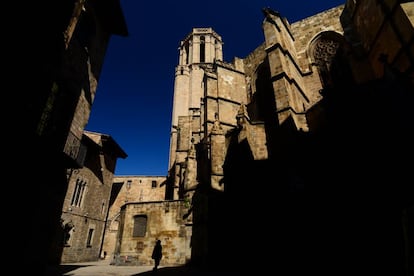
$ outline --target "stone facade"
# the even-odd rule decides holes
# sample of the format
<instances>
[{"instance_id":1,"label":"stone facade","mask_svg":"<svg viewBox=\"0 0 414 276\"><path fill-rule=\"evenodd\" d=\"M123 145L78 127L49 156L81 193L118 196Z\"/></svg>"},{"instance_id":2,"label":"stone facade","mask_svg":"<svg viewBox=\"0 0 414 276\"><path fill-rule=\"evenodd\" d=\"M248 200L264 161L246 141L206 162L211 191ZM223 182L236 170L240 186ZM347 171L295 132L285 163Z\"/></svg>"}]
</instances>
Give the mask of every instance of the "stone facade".
<instances>
[{"instance_id":1,"label":"stone facade","mask_svg":"<svg viewBox=\"0 0 414 276\"><path fill-rule=\"evenodd\" d=\"M115 265L153 265L151 255L156 239L160 239L163 247L163 257L160 265L176 265L185 264L190 258L189 242L191 235L191 227L185 224L189 221L183 218L188 211L189 203L182 200L166 200L166 176L116 176L113 184L111 206L109 211L103 247L107 257L111 259L111 263ZM135 233L140 226L143 232Z\"/></svg>"},{"instance_id":2,"label":"stone facade","mask_svg":"<svg viewBox=\"0 0 414 276\"><path fill-rule=\"evenodd\" d=\"M4 234L14 241L8 252L12 256L24 256L29 253L30 257L16 258L20 273L42 275L47 265L51 263L56 264L58 252L53 252L55 235L61 227L60 221L62 208L68 185L66 171L71 168L80 168L82 158L81 143L84 128L87 124L94 99L107 46L112 35L127 36L127 29L118 0L90 1L86 0L66 1L45 0L40 2L27 2L23 10L20 3L14 2L15 7L9 10L22 10L15 18L16 24L11 24L8 34L10 48L8 54L13 57L13 66L8 70L10 77L6 77L9 87L14 86L13 92L8 93L7 103L18 106L4 127L12 133L5 142L21 162L21 167L10 161L6 170L19 176L19 185L9 185L6 194L17 195L30 212L24 213L24 218L15 215L5 218L13 227ZM27 230L28 234L23 235L15 229Z\"/></svg>"},{"instance_id":3,"label":"stone facade","mask_svg":"<svg viewBox=\"0 0 414 276\"><path fill-rule=\"evenodd\" d=\"M244 271L262 264L275 264L275 273L289 271L289 275L300 275L311 270L327 276L340 271L352 274L357 269L368 274L383 272L402 276L412 271L413 213L413 185L406 182L410 177L406 161L413 155L411 113L406 103L412 102L414 54L413 3L409 1L364 1L348 0L344 4L292 23L271 8L263 9L264 18L263 25L264 42L244 58L235 57L232 63L224 62L222 54L222 38L210 28L194 28L180 44L180 63L176 67L167 189L174 199L190 198L192 231L191 242L191 262L205 267Z\"/></svg>"},{"instance_id":4,"label":"stone facade","mask_svg":"<svg viewBox=\"0 0 414 276\"><path fill-rule=\"evenodd\" d=\"M126 203L121 210L121 219L122 223L119 229L119 238L120 242L114 262L119 265L154 265L153 260L151 258L151 253L157 239L161 240L163 248L162 250L163 256L159 265L172 266L186 264L190 258L190 252L188 249L190 245L191 228L185 225L185 221L183 220L183 216L188 210L183 203L183 201L175 200L170 201L165 201L138 203ZM137 223L136 218L144 218L146 230L142 236L134 236L133 233Z\"/></svg>"},{"instance_id":5,"label":"stone facade","mask_svg":"<svg viewBox=\"0 0 414 276\"><path fill-rule=\"evenodd\" d=\"M86 153L83 167L78 169L68 169L68 191L65 197L61 217L62 227L57 244L63 246L61 258L61 263L66 263L96 261L101 258L102 245L109 207L113 176L116 165L117 158L125 158L128 156L109 135L87 131L84 131L84 136L82 140L82 144L86 149Z\"/></svg>"}]
</instances>

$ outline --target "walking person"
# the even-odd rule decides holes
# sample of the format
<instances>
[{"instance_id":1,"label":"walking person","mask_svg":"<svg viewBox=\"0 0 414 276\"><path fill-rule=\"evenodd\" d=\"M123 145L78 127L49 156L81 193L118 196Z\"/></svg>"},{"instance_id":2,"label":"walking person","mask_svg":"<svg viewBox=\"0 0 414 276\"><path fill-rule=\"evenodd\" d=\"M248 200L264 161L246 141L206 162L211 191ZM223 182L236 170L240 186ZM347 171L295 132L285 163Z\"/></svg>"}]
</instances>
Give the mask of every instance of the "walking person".
<instances>
[{"instance_id":1,"label":"walking person","mask_svg":"<svg viewBox=\"0 0 414 276\"><path fill-rule=\"evenodd\" d=\"M152 256L153 261L154 259L154 266L153 271L155 271L157 270L160 263L160 261L162 257L162 249L161 240L157 239L156 243L153 249Z\"/></svg>"}]
</instances>

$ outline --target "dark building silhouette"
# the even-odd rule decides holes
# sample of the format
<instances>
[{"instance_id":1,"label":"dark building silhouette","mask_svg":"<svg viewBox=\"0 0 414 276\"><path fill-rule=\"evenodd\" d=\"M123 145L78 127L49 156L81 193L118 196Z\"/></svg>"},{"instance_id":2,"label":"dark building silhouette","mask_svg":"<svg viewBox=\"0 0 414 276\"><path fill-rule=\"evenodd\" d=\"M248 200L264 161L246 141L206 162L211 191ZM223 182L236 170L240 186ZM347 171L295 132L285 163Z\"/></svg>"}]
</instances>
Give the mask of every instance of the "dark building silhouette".
<instances>
[{"instance_id":1,"label":"dark building silhouette","mask_svg":"<svg viewBox=\"0 0 414 276\"><path fill-rule=\"evenodd\" d=\"M16 107L5 116L7 133L4 142L11 150L12 157L7 163L7 169L14 177L14 182L7 185L5 195L13 197L15 208L19 213L8 211L4 218L8 226L4 235L9 245L5 253L24 275L42 275L46 265L57 259L48 255L56 230L60 226L60 217L68 183L67 176L67 169L82 167L87 148L82 144L83 131L88 121L109 40L112 35L126 36L128 34L119 0L67 0L57 1L48 0L24 3L13 3L9 11L14 11L5 34L6 53L11 64L6 71L5 86L11 87L5 94L5 103Z\"/></svg>"}]
</instances>

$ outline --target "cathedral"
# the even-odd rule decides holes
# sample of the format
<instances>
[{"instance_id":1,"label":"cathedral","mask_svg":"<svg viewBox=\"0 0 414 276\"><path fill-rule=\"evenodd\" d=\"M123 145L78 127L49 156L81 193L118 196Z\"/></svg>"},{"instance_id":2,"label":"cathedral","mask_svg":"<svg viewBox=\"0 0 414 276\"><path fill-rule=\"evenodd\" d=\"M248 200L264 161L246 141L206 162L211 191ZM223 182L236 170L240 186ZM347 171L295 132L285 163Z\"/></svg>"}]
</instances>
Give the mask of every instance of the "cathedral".
<instances>
[{"instance_id":1,"label":"cathedral","mask_svg":"<svg viewBox=\"0 0 414 276\"><path fill-rule=\"evenodd\" d=\"M292 23L275 10L264 7L262 29L265 41L243 58L235 57L230 63L223 60L223 38L211 28L194 28L179 44L179 63L175 70L174 93L166 199L180 199L191 203L186 218L191 218L191 263L213 269L238 271L271 265L275 272L284 271L286 275L297 275L305 271L314 271L320 274L349 275L357 271L370 275L380 272L390 275L406 275L413 272L414 214L414 198L410 160L413 155L413 119L411 103L414 97L414 3L410 1L347 0L344 4Z\"/></svg>"},{"instance_id":2,"label":"cathedral","mask_svg":"<svg viewBox=\"0 0 414 276\"><path fill-rule=\"evenodd\" d=\"M112 193L99 207L111 205L107 216L105 238L101 237L104 258L108 255L115 265L151 265L151 248L156 239L162 240L164 256L160 266L189 264L213 271L228 271L236 273L270 271L277 275L304 275L311 272L320 275L377 275L407 276L414 274L414 194L410 158L414 157L412 111L411 103L414 99L414 2L401 0L346 0L344 4L292 23L273 8L263 8L262 41L252 52L228 62L223 57L223 37L209 26L193 28L179 43L179 57L175 72L168 176L135 176L113 177ZM102 232L100 223L87 229L86 239L94 233ZM82 214L78 222L93 223L93 216ZM72 258L81 256L73 255L74 248L65 248ZM65 223L74 210L67 210ZM90 206L97 214L98 207Z\"/></svg>"}]
</instances>

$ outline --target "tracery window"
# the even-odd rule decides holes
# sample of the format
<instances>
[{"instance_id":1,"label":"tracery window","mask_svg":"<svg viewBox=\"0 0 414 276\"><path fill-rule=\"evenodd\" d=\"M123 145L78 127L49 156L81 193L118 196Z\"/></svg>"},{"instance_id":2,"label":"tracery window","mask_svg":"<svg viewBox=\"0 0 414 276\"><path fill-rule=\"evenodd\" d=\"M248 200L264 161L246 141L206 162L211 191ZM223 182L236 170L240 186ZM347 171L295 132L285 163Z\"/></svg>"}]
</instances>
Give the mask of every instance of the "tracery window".
<instances>
[{"instance_id":1,"label":"tracery window","mask_svg":"<svg viewBox=\"0 0 414 276\"><path fill-rule=\"evenodd\" d=\"M322 38L317 41L315 45L314 52L315 63L320 67L325 68L329 71L333 59L336 54L337 50L339 46L339 43L335 41L328 39Z\"/></svg>"},{"instance_id":2,"label":"tracery window","mask_svg":"<svg viewBox=\"0 0 414 276\"><path fill-rule=\"evenodd\" d=\"M331 38L328 34L317 39L313 47L313 56L315 64L318 68L319 73L321 78L321 80L325 87L329 86L332 82L331 77L331 67L334 60L336 56L338 49L340 45L339 41Z\"/></svg>"}]
</instances>

